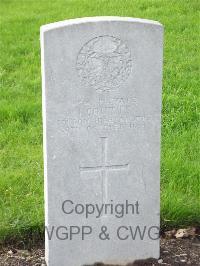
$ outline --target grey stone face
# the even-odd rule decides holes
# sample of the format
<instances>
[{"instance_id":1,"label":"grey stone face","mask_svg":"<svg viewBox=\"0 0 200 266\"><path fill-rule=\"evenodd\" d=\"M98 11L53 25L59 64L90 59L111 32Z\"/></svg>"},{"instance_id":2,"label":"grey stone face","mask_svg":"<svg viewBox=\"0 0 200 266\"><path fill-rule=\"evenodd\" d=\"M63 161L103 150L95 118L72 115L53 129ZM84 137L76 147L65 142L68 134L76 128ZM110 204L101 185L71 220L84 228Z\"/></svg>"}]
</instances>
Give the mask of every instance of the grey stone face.
<instances>
[{"instance_id":1,"label":"grey stone face","mask_svg":"<svg viewBox=\"0 0 200 266\"><path fill-rule=\"evenodd\" d=\"M111 17L97 17L72 20L46 25L41 28L43 94L44 153L45 169L45 199L46 221L46 259L49 266L78 266L91 264L98 262L124 264L139 259L143 259L151 257L159 258L159 241L158 237L160 202L159 196L160 192L159 182L160 178L160 133L163 31L162 26L156 22L138 19Z\"/></svg>"}]
</instances>

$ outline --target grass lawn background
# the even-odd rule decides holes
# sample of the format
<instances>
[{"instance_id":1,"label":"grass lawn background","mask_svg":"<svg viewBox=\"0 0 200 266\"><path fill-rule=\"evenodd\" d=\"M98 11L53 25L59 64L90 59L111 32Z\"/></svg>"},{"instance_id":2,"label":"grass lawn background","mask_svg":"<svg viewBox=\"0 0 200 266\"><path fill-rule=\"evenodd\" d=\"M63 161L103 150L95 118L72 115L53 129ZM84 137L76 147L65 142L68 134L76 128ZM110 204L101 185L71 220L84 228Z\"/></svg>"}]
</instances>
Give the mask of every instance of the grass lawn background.
<instances>
[{"instance_id":1,"label":"grass lawn background","mask_svg":"<svg viewBox=\"0 0 200 266\"><path fill-rule=\"evenodd\" d=\"M136 0L115 0L111 1L99 0L39 0L0 0L1 35L0 40L0 127L0 241L7 237L18 235L22 237L26 232L43 232L44 216L43 203L43 175L42 142L41 95L40 56L39 29L41 25L76 17L110 15L146 18L160 21L165 27L164 65L163 92L162 151L161 166L161 211L162 227L169 227L175 226L180 227L198 223L200 219L199 187L200 165L199 141L200 137L198 125L199 119L198 115L199 79L199 26L198 22L199 16L199 0L173 0Z\"/></svg>"}]
</instances>

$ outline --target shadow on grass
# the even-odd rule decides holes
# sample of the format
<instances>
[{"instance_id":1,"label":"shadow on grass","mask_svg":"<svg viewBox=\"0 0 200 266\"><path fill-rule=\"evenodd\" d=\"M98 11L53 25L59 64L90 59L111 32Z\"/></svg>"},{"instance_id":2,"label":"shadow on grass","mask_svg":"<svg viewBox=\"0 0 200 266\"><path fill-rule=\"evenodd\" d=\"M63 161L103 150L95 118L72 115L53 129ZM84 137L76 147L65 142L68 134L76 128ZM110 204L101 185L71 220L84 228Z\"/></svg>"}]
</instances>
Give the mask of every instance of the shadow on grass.
<instances>
[{"instance_id":1,"label":"shadow on grass","mask_svg":"<svg viewBox=\"0 0 200 266\"><path fill-rule=\"evenodd\" d=\"M6 247L7 246L12 247L12 246L18 249L25 249L30 250L36 247L37 248L44 248L45 237L45 233L42 227L34 226L32 226L32 227L24 229L20 229L17 233L15 232L11 232L1 239L0 240L0 248Z\"/></svg>"}]
</instances>

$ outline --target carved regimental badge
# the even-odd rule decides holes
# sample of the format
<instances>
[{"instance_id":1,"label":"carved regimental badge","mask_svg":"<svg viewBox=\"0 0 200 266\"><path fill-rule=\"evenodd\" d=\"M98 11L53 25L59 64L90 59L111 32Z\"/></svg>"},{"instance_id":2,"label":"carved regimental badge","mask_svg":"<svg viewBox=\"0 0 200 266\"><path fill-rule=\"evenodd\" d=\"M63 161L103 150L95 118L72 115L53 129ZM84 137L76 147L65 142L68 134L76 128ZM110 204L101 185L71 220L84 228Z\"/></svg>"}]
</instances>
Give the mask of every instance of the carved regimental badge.
<instances>
[{"instance_id":1,"label":"carved regimental badge","mask_svg":"<svg viewBox=\"0 0 200 266\"><path fill-rule=\"evenodd\" d=\"M118 38L110 36L100 36L91 40L84 45L81 49L77 57L76 65L78 73L81 78L83 83L90 86L94 88L98 91L108 91L117 89L121 83L125 81L128 77L130 73L132 65L131 56L130 50L125 43Z\"/></svg>"}]
</instances>

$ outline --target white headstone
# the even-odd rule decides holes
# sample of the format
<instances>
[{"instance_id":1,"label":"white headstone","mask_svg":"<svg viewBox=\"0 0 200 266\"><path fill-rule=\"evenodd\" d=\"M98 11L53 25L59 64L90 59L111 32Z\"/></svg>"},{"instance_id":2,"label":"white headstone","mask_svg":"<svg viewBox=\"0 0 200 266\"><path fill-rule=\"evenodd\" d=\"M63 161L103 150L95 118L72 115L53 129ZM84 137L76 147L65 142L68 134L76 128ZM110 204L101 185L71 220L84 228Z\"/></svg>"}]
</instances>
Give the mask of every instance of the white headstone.
<instances>
[{"instance_id":1,"label":"white headstone","mask_svg":"<svg viewBox=\"0 0 200 266\"><path fill-rule=\"evenodd\" d=\"M46 251L46 258L48 266L78 266L91 264L98 262L124 264L139 259L143 259L151 257L159 258L159 242L158 235L160 215L159 183L160 177L160 133L163 33L162 25L157 22L142 19L111 17L96 17L69 20L42 26L41 31L43 94L44 150L45 166Z\"/></svg>"}]
</instances>

